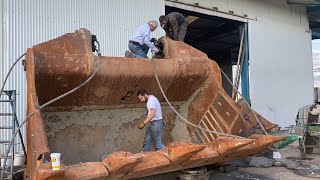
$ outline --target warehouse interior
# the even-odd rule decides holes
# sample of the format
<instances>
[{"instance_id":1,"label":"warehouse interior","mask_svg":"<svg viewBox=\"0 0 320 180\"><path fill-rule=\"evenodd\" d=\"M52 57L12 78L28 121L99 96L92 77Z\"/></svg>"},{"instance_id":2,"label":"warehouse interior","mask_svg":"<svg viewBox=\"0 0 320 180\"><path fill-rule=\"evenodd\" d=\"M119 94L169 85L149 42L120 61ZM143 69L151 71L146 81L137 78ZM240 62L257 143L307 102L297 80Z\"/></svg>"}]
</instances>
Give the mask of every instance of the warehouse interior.
<instances>
[{"instance_id":1,"label":"warehouse interior","mask_svg":"<svg viewBox=\"0 0 320 180\"><path fill-rule=\"evenodd\" d=\"M188 28L185 39L185 43L186 43L197 49L198 49L207 54L209 58L216 61L222 69L228 76L231 82L233 78L232 67L233 66L237 65L238 58L242 33L241 28L246 23L238 21L224 18L220 17L207 15L174 7L166 6L165 9L165 14L169 14L171 12L179 12L183 14L187 19L189 23ZM233 94L232 93L232 87L226 78L222 74L223 80L223 85L229 95ZM243 46L245 45L243 42Z\"/></svg>"}]
</instances>

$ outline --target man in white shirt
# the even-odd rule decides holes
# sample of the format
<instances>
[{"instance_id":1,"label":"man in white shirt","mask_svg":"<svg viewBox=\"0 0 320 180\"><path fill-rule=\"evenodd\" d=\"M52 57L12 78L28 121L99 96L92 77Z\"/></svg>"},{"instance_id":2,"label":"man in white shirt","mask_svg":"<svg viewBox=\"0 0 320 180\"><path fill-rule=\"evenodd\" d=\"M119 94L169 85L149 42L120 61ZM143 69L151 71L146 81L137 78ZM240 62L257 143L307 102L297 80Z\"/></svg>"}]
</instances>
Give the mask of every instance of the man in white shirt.
<instances>
[{"instance_id":1,"label":"man in white shirt","mask_svg":"<svg viewBox=\"0 0 320 180\"><path fill-rule=\"evenodd\" d=\"M145 24L139 27L134 33L132 37L129 41L129 42L128 46L130 51L126 51L125 56L125 57L136 58L147 58L147 55L149 48L156 53L160 52L159 51L159 50L150 40L150 33L155 30L158 26L158 22L156 21L149 21L148 24Z\"/></svg>"},{"instance_id":2,"label":"man in white shirt","mask_svg":"<svg viewBox=\"0 0 320 180\"><path fill-rule=\"evenodd\" d=\"M146 102L147 104L147 109L148 111L146 119L140 124L138 128L143 129L146 125L146 132L144 141L143 146L143 151L150 151L152 142L156 150L160 150L166 147L162 144L162 131L163 127L162 112L160 103L156 97L152 95L148 94L147 90L142 89L138 91L137 95L141 102Z\"/></svg>"}]
</instances>

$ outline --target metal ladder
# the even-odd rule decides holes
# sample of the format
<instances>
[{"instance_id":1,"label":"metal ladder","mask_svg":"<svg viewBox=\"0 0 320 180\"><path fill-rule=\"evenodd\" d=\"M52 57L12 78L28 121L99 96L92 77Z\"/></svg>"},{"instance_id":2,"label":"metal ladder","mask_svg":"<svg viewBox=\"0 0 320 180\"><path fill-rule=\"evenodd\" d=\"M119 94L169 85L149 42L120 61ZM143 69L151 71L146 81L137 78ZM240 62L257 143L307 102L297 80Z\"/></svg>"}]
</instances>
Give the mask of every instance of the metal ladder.
<instances>
[{"instance_id":1,"label":"metal ladder","mask_svg":"<svg viewBox=\"0 0 320 180\"><path fill-rule=\"evenodd\" d=\"M5 113L1 112L0 115L0 121L3 121L8 119L4 117L11 117L11 121L10 125L2 126L0 126L0 130L12 130L12 138L18 126L19 126L19 122L17 118L16 111L16 90L5 90L7 91L3 91L3 92L0 96L5 95L8 97L6 98L1 98L0 100L0 104L4 107L3 105L7 104L5 103L10 103L11 108L11 112L10 113L6 112ZM10 179L14 178L13 177L14 153L15 154L14 144L11 149L11 163L10 172L6 171L6 174L10 174ZM22 147L24 152L25 159L26 161L26 155L27 157L25 146L23 140L22 134L19 128L19 135ZM4 144L7 145L10 143L10 139L0 139L0 144ZM7 165L5 168L5 166L1 164L1 167L7 169ZM0 133L1 135L1 131Z\"/></svg>"}]
</instances>

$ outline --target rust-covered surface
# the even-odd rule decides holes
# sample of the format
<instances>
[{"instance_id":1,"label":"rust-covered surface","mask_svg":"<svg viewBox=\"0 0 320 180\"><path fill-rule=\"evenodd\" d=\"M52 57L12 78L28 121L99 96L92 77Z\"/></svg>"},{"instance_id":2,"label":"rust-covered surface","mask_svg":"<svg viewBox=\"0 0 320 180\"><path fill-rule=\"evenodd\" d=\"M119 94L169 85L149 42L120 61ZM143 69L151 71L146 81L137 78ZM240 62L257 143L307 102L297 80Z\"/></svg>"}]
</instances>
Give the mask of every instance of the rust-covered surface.
<instances>
[{"instance_id":1,"label":"rust-covered surface","mask_svg":"<svg viewBox=\"0 0 320 180\"><path fill-rule=\"evenodd\" d=\"M83 28L74 33L70 33L28 49L26 64L28 93L28 113L36 111L27 124L28 161L26 176L31 179L128 179L146 176L211 164L222 164L232 160L260 153L274 143L284 138L262 135L251 135L258 123L257 116L267 130L276 126L259 115L255 116L251 110L242 102L235 103L226 93L222 87L221 74L218 66L215 61L211 60L203 53L183 43L164 38L160 40L164 46L164 56L160 59L137 59L118 57L97 57L91 51L91 33ZM165 125L163 131L163 141L167 148L158 151L142 152L142 145L145 132L138 129L136 125L145 118L146 113L145 104L139 102L136 93L142 87L159 99L162 105ZM225 137L204 131L181 122L179 118L167 104L161 92L154 75L153 62L162 87L169 100L177 111L189 121L205 129L240 136L235 138ZM96 74L90 82L75 92L54 103L40 111L38 107L50 100L76 87L90 77L97 63L100 65ZM62 168L57 171L51 170L51 165L48 161L48 155L52 152L58 152L62 154Z\"/></svg>"}]
</instances>

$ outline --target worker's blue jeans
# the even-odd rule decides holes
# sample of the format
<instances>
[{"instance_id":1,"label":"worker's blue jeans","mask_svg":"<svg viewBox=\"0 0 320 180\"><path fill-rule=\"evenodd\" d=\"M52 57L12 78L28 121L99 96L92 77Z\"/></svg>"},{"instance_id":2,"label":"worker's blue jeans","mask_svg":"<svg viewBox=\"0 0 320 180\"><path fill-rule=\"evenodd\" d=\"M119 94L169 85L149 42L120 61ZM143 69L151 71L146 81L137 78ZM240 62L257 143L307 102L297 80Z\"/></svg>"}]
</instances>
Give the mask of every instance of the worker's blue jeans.
<instances>
[{"instance_id":1,"label":"worker's blue jeans","mask_svg":"<svg viewBox=\"0 0 320 180\"><path fill-rule=\"evenodd\" d=\"M139 46L132 43L129 43L128 46L129 50L133 53L133 57L136 58L147 58L147 55L149 48L147 45L143 45Z\"/></svg>"},{"instance_id":2,"label":"worker's blue jeans","mask_svg":"<svg viewBox=\"0 0 320 180\"><path fill-rule=\"evenodd\" d=\"M162 143L162 137L163 121L161 120L155 120L153 121L152 121L146 125L146 132L143 146L143 150L146 151L150 151L152 142L156 150L159 150L165 148L165 147Z\"/></svg>"}]
</instances>

